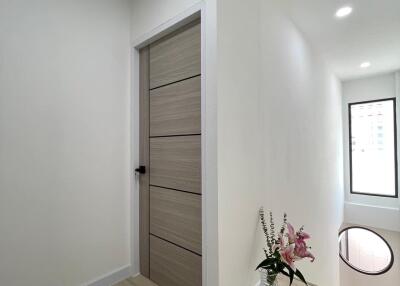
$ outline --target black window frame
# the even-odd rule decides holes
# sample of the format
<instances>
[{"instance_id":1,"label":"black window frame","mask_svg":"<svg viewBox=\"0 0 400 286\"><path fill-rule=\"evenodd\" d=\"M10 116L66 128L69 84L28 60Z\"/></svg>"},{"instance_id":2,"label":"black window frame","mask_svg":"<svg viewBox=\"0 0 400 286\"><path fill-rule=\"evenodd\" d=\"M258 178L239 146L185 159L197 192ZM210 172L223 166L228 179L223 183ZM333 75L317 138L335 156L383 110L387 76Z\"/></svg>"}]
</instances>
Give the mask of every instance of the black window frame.
<instances>
[{"instance_id":1,"label":"black window frame","mask_svg":"<svg viewBox=\"0 0 400 286\"><path fill-rule=\"evenodd\" d=\"M398 168L397 133L397 112L396 98L394 97L392 98L388 98L373 100L366 101L354 102L348 104L348 112L349 134L348 142L349 144L349 151L350 183L350 193L356 195L362 195L379 197L394 198L399 198L398 187ZM351 107L355 105L366 104L371 103L382 102L386 101L393 101L393 105L394 135L394 150L395 156L394 154L395 172L395 195L386 195L370 193L356 192L353 191L353 182L352 149L352 128L351 111Z\"/></svg>"}]
</instances>

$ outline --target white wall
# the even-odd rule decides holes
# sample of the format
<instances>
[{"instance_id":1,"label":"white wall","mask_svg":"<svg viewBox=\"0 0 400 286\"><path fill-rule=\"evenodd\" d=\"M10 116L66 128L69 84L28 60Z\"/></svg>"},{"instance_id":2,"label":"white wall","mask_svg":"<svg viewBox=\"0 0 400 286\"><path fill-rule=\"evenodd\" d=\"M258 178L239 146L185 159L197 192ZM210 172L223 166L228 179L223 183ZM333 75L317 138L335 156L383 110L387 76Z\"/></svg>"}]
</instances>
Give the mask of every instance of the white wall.
<instances>
[{"instance_id":1,"label":"white wall","mask_svg":"<svg viewBox=\"0 0 400 286\"><path fill-rule=\"evenodd\" d=\"M76 286L97 278L109 272L129 264L129 203L130 165L129 142L129 74L130 4L128 0L108 1L104 0L32 1L24 0L8 1L0 0L0 240L0 285L15 286L39 285L44 286Z\"/></svg>"},{"instance_id":2,"label":"white wall","mask_svg":"<svg viewBox=\"0 0 400 286\"><path fill-rule=\"evenodd\" d=\"M218 5L218 78L218 150L219 244L219 252L220 286L253 286L258 277L255 271L257 254L262 248L254 250L253 245L258 231L257 212L260 205L261 180L260 157L262 153L260 142L259 79L260 75L259 62L260 58L259 37L259 0L219 0Z\"/></svg>"},{"instance_id":3,"label":"white wall","mask_svg":"<svg viewBox=\"0 0 400 286\"><path fill-rule=\"evenodd\" d=\"M399 284L400 278L400 233L391 231L374 228L370 228L385 238L390 245L393 251L394 255L394 263L391 269L387 272L385 274L374 276L362 274L355 271L348 266L342 261L340 259L340 286L377 286L375 285L384 286L391 286Z\"/></svg>"},{"instance_id":4,"label":"white wall","mask_svg":"<svg viewBox=\"0 0 400 286\"><path fill-rule=\"evenodd\" d=\"M306 229L312 235L311 246L316 259L314 263L304 262L301 266L302 271L309 281L318 285L335 286L339 284L337 232L342 221L343 211L342 159L341 92L341 85L318 54L309 44L292 23L273 6L272 1L262 1L261 34L262 66L263 124L264 166L263 170L264 186L266 192L261 196L265 207L271 208L279 215L286 211L289 216L289 220L299 227L304 224Z\"/></svg>"},{"instance_id":5,"label":"white wall","mask_svg":"<svg viewBox=\"0 0 400 286\"><path fill-rule=\"evenodd\" d=\"M299 266L310 282L326 286L337 286L339 282L339 272L337 235L342 219L343 202L342 169L341 86L325 64L282 11L276 0L245 1L221 1L218 7L218 32L221 36L218 42L218 146L220 269L220 285L254 285L258 277L254 269L261 258L263 241L257 218L258 208L262 205L273 210L279 219L285 210L291 222L300 227L303 223L313 237L311 243L317 259L313 264L306 262Z\"/></svg>"},{"instance_id":6,"label":"white wall","mask_svg":"<svg viewBox=\"0 0 400 286\"><path fill-rule=\"evenodd\" d=\"M343 102L342 106L343 122L344 168L345 188L345 222L359 224L391 230L400 231L400 199L386 198L379 197L358 195L350 194L349 163L349 153L348 146L349 142L348 121L348 103L387 98L399 97L396 87L399 85L398 73L392 72L359 79L347 81L343 82ZM398 106L398 115L400 110Z\"/></svg>"},{"instance_id":7,"label":"white wall","mask_svg":"<svg viewBox=\"0 0 400 286\"><path fill-rule=\"evenodd\" d=\"M190 8L194 5L203 1L199 0L166 0L162 1L156 0L132 0L132 7L131 5L132 17L131 30L132 40L134 40L146 33L147 33L181 13Z\"/></svg>"}]
</instances>

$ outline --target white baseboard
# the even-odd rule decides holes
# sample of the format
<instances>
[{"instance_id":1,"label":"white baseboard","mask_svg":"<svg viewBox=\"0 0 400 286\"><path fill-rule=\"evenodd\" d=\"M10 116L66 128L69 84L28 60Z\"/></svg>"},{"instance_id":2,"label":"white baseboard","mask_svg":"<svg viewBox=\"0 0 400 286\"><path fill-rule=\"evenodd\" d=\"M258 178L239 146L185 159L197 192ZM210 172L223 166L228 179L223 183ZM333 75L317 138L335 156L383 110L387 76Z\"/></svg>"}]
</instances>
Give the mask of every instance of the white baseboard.
<instances>
[{"instance_id":1,"label":"white baseboard","mask_svg":"<svg viewBox=\"0 0 400 286\"><path fill-rule=\"evenodd\" d=\"M131 276L131 266L129 265L124 267L123 267L103 276L91 282L85 284L84 286L111 286L128 278Z\"/></svg>"}]
</instances>

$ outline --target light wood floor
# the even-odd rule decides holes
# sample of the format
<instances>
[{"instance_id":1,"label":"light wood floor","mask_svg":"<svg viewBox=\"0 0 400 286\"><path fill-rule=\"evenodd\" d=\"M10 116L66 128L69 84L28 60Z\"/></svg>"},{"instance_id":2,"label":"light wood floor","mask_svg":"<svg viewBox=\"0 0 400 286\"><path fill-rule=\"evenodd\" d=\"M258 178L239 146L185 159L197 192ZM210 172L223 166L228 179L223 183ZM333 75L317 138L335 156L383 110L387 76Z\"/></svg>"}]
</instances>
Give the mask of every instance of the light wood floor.
<instances>
[{"instance_id":1,"label":"light wood floor","mask_svg":"<svg viewBox=\"0 0 400 286\"><path fill-rule=\"evenodd\" d=\"M130 278L115 285L113 286L157 286L157 285L146 278L140 275L134 278ZM289 285L289 280L288 278L283 276L279 276L279 284L285 285ZM304 284L300 281L296 279L293 282L292 286L304 286ZM315 284L309 283L307 283L311 286L316 286Z\"/></svg>"},{"instance_id":2,"label":"light wood floor","mask_svg":"<svg viewBox=\"0 0 400 286\"><path fill-rule=\"evenodd\" d=\"M113 286L157 286L157 285L146 278L140 275L133 278L130 278L119 283Z\"/></svg>"}]
</instances>

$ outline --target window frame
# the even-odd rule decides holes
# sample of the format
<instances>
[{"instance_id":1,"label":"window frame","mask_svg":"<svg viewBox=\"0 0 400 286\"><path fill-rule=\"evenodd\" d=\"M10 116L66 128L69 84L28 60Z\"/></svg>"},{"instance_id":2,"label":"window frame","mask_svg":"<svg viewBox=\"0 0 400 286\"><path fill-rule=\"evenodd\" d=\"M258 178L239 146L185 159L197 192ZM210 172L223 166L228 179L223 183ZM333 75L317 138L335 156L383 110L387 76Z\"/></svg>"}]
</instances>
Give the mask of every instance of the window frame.
<instances>
[{"instance_id":1,"label":"window frame","mask_svg":"<svg viewBox=\"0 0 400 286\"><path fill-rule=\"evenodd\" d=\"M357 195L373 196L377 197L394 198L399 198L398 185L398 168L397 133L397 112L396 97L391 98L386 98L373 100L363 101L348 103L348 113L349 135L348 139L349 149L349 164L350 170L349 168L350 176L350 194ZM393 109L394 131L394 146L395 180L395 195L385 195L372 193L354 192L353 189L353 170L352 138L352 130L351 107L355 105L373 103L380 102L384 102L387 101L393 101Z\"/></svg>"}]
</instances>

